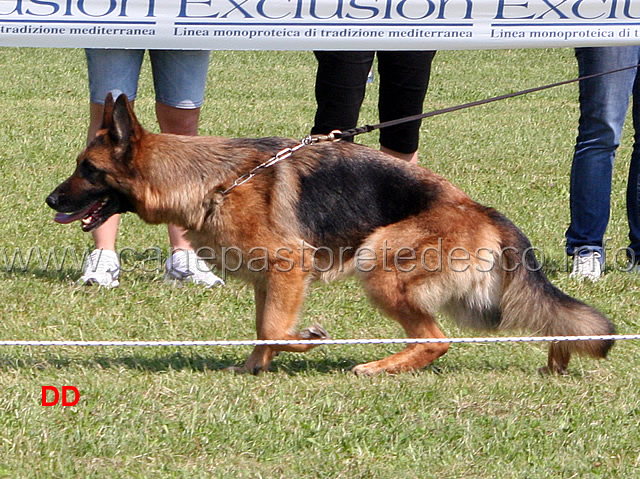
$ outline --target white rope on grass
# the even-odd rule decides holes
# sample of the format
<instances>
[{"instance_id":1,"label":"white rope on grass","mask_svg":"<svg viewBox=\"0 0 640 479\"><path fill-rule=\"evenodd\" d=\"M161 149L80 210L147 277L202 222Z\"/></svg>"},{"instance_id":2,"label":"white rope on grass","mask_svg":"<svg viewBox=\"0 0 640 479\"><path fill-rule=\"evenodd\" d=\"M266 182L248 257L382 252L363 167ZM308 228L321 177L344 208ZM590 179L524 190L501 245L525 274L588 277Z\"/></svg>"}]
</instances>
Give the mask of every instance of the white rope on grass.
<instances>
[{"instance_id":1,"label":"white rope on grass","mask_svg":"<svg viewBox=\"0 0 640 479\"><path fill-rule=\"evenodd\" d=\"M203 346L271 346L304 344L319 345L351 345L374 344L417 344L440 343L499 343L522 342L554 342L577 341L606 340L640 340L640 334L632 334L630 335L571 336L506 337L431 338L404 338L382 339L341 339L277 340L189 340L147 341L125 340L106 341L62 340L0 340L0 346L112 346L135 347Z\"/></svg>"}]
</instances>

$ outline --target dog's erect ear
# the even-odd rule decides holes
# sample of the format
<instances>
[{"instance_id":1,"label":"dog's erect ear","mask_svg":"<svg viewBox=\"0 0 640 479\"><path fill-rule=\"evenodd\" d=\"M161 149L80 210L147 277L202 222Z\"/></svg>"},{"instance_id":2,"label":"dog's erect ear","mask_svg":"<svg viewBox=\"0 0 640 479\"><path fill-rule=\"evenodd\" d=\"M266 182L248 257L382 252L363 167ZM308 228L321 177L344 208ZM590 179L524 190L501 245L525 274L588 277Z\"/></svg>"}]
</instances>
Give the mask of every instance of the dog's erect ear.
<instances>
[{"instance_id":1,"label":"dog's erect ear","mask_svg":"<svg viewBox=\"0 0 640 479\"><path fill-rule=\"evenodd\" d=\"M141 137L142 128L139 124L127 97L125 94L120 94L114 103L112 94L108 92L104 106L103 123L102 128L106 129L111 140L117 145L123 146L127 144L132 140Z\"/></svg>"},{"instance_id":2,"label":"dog's erect ear","mask_svg":"<svg viewBox=\"0 0 640 479\"><path fill-rule=\"evenodd\" d=\"M108 92L105 99L103 109L103 117L101 129L108 129L113 121L114 99L112 93Z\"/></svg>"}]
</instances>

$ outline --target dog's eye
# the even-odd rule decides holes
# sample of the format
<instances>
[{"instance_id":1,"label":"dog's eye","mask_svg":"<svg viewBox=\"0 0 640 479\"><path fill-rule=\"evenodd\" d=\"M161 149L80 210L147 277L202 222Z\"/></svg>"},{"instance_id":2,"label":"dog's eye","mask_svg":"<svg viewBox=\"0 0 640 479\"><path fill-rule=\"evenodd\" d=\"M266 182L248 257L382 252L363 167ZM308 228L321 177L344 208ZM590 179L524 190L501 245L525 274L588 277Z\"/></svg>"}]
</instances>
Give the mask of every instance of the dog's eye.
<instances>
[{"instance_id":1,"label":"dog's eye","mask_svg":"<svg viewBox=\"0 0 640 479\"><path fill-rule=\"evenodd\" d=\"M79 170L81 177L90 182L91 183L95 183L99 181L103 173L93 165L86 159L81 162L79 166Z\"/></svg>"}]
</instances>

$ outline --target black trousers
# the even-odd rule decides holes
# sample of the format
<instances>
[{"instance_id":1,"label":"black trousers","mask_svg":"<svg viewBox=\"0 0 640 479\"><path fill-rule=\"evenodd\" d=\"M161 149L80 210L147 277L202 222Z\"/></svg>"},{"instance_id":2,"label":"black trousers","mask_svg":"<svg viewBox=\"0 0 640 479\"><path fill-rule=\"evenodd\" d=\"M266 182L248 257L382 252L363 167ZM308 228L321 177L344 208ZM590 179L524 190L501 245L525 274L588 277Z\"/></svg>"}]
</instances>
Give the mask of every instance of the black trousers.
<instances>
[{"instance_id":1,"label":"black trousers","mask_svg":"<svg viewBox=\"0 0 640 479\"><path fill-rule=\"evenodd\" d=\"M378 58L378 72L380 84L378 106L380 123L422 113L424 100L428 86L433 58L436 51L315 51L318 62L315 91L317 104L317 109L312 134L326 134L335 129L349 129L357 126L359 113L365 94L367 77L375 56ZM421 120L382 129L380 133L380 145L401 153L414 153L418 147Z\"/></svg>"}]
</instances>

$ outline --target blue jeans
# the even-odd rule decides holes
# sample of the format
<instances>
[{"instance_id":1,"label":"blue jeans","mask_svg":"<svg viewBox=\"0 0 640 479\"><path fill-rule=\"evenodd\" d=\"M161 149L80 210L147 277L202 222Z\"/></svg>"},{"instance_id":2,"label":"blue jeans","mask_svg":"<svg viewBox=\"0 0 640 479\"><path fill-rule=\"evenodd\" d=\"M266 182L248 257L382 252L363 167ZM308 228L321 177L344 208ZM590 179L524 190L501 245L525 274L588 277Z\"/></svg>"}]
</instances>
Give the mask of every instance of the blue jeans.
<instances>
[{"instance_id":1,"label":"blue jeans","mask_svg":"<svg viewBox=\"0 0 640 479\"><path fill-rule=\"evenodd\" d=\"M203 103L209 63L210 51L192 50L149 50L156 96L156 101L171 107L186 109L200 108ZM90 49L85 49L87 61L91 103L103 104L107 93L111 91L115 98L120 93L125 93L129 100L135 100L137 93L137 86L145 50L127 49Z\"/></svg>"},{"instance_id":2,"label":"blue jeans","mask_svg":"<svg viewBox=\"0 0 640 479\"><path fill-rule=\"evenodd\" d=\"M610 217L610 201L613 165L630 99L633 95L632 114L635 133L626 195L630 245L628 251L629 258L636 261L640 260L640 78L637 68L620 72L580 81L580 115L578 131L571 172L570 197L571 223L566 233L568 255L572 255L578 250L585 248L603 252L605 231ZM580 76L607 71L640 63L640 46L624 46L620 47L598 47L576 48Z\"/></svg>"}]
</instances>

